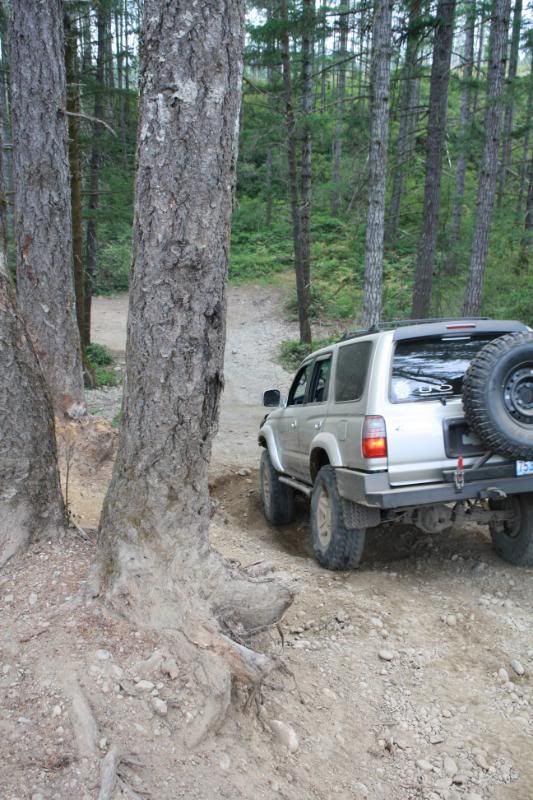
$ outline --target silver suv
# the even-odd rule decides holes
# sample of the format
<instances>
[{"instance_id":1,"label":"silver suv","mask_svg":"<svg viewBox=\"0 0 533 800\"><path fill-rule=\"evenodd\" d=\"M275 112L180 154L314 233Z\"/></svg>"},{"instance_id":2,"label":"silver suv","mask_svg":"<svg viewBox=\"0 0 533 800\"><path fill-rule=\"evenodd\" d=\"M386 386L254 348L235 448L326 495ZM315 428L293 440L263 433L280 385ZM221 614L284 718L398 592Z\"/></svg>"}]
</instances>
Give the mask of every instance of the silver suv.
<instances>
[{"instance_id":1,"label":"silver suv","mask_svg":"<svg viewBox=\"0 0 533 800\"><path fill-rule=\"evenodd\" d=\"M314 552L319 563L328 569L348 569L358 566L364 549L366 530L386 520L408 521L427 532L436 533L468 521L488 524L496 551L510 563L533 566L533 332L521 322L471 318L402 323L346 334L343 339L306 357L297 372L285 403L277 389L266 390L262 403L273 409L262 420L258 440L261 447L260 486L264 513L271 523L284 526L293 520L295 491L310 496L311 533Z\"/></svg>"}]
</instances>

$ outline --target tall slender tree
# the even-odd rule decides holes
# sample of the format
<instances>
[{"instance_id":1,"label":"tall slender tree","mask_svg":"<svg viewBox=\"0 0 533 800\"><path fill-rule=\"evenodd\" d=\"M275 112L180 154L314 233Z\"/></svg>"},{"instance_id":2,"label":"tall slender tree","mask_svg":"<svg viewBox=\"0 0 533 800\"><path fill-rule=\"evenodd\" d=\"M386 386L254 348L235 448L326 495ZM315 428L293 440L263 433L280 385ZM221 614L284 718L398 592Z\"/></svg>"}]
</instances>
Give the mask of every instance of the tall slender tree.
<instances>
[{"instance_id":1,"label":"tall slender tree","mask_svg":"<svg viewBox=\"0 0 533 800\"><path fill-rule=\"evenodd\" d=\"M509 51L509 63L506 84L506 91L504 117L502 137L502 149L498 183L497 204L501 206L504 194L507 175L511 167L512 157L512 134L515 100L516 80L517 76L520 40L522 16L522 0L515 0L513 14L512 33Z\"/></svg>"},{"instance_id":2,"label":"tall slender tree","mask_svg":"<svg viewBox=\"0 0 533 800\"><path fill-rule=\"evenodd\" d=\"M280 38L280 44L284 91L285 115L287 134L288 180L291 212L293 242L300 338L302 342L311 342L312 338L309 316L310 300L310 290L309 279L304 268L301 247L302 238L301 233L300 206L298 180L297 142L298 138L294 105L294 98L292 78L289 29L289 17L287 0L279 0L279 18L281 27Z\"/></svg>"},{"instance_id":3,"label":"tall slender tree","mask_svg":"<svg viewBox=\"0 0 533 800\"><path fill-rule=\"evenodd\" d=\"M485 118L485 140L479 177L475 223L470 263L469 278L465 293L464 306L464 314L478 314L481 308L483 285L496 187L498 167L498 158L503 120L505 66L507 55L507 40L510 12L510 0L493 0L489 50L489 66L487 82L487 108Z\"/></svg>"},{"instance_id":4,"label":"tall slender tree","mask_svg":"<svg viewBox=\"0 0 533 800\"><path fill-rule=\"evenodd\" d=\"M413 150L420 92L420 84L418 58L419 53L421 0L410 0L406 38L405 58L402 73L399 114L399 130L396 144L390 204L387 217L386 234L387 241L390 246L394 246L397 238L400 219L401 203L404 191L405 177Z\"/></svg>"},{"instance_id":5,"label":"tall slender tree","mask_svg":"<svg viewBox=\"0 0 533 800\"><path fill-rule=\"evenodd\" d=\"M100 122L104 114L104 94L106 43L106 15L104 9L100 3L96 9L96 21L97 43L95 73L94 108L94 117L88 181L89 194L88 205L88 217L86 231L86 271L84 291L84 326L90 341L92 309L92 300L97 270L98 246L98 228L97 217L100 201L100 171L102 156L102 126Z\"/></svg>"},{"instance_id":6,"label":"tall slender tree","mask_svg":"<svg viewBox=\"0 0 533 800\"><path fill-rule=\"evenodd\" d=\"M347 54L349 27L350 11L348 5L341 4L338 11L339 27L339 39L338 56L339 60L337 84L337 102L335 126L335 135L333 149L333 181L332 204L332 215L337 216L341 209L342 196L341 187L341 169L346 90Z\"/></svg>"},{"instance_id":7,"label":"tall slender tree","mask_svg":"<svg viewBox=\"0 0 533 800\"><path fill-rule=\"evenodd\" d=\"M310 118L313 111L313 43L314 11L314 0L303 0L302 27L302 63L301 142L300 192L298 213L299 217L298 233L300 240L299 250L301 262L301 272L308 303L310 298L311 280L311 214L312 192L312 136ZM310 337L301 339L311 343L311 332L304 331Z\"/></svg>"},{"instance_id":8,"label":"tall slender tree","mask_svg":"<svg viewBox=\"0 0 533 800\"><path fill-rule=\"evenodd\" d=\"M15 207L14 221L17 256L17 291L19 306L27 325L51 392L55 410L75 417L85 411L79 331L77 327L73 275L72 230L67 134L66 91L62 3L58 0L38 4L30 0L12 0L11 78Z\"/></svg>"},{"instance_id":9,"label":"tall slender tree","mask_svg":"<svg viewBox=\"0 0 533 800\"><path fill-rule=\"evenodd\" d=\"M455 272L463 211L465 188L466 168L470 150L470 133L472 118L472 78L474 62L474 40L476 16L476 1L472 0L466 5L465 22L465 32L461 102L458 144L458 153L455 182L455 190L450 228L448 252L446 263L446 270L448 274Z\"/></svg>"},{"instance_id":10,"label":"tall slender tree","mask_svg":"<svg viewBox=\"0 0 533 800\"><path fill-rule=\"evenodd\" d=\"M386 173L389 121L389 108L392 0L375 0L372 31L371 104L368 206L366 237L365 276L362 315L364 325L369 326L379 322L381 312L385 207Z\"/></svg>"},{"instance_id":11,"label":"tall slender tree","mask_svg":"<svg viewBox=\"0 0 533 800\"><path fill-rule=\"evenodd\" d=\"M436 13L433 55L430 83L429 112L426 154L423 220L417 255L413 293L412 314L415 319L427 316L430 309L432 285L438 229L442 164L442 158L446 129L449 78L453 36L454 17L456 4L455 0L439 0Z\"/></svg>"}]
</instances>

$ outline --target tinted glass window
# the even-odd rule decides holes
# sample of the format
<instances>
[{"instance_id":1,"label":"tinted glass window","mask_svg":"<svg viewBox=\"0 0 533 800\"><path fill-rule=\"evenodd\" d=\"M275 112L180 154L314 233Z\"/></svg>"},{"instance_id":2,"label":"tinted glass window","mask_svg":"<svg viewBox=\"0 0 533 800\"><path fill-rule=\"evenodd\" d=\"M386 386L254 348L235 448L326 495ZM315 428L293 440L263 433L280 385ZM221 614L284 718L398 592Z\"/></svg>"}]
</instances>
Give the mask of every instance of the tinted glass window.
<instances>
[{"instance_id":1,"label":"tinted glass window","mask_svg":"<svg viewBox=\"0 0 533 800\"><path fill-rule=\"evenodd\" d=\"M358 400L363 395L371 350L371 341L348 344L338 349L335 383L335 402L341 402Z\"/></svg>"},{"instance_id":2,"label":"tinted glass window","mask_svg":"<svg viewBox=\"0 0 533 800\"><path fill-rule=\"evenodd\" d=\"M396 346L393 362L390 395L392 402L399 402L438 399L461 394L464 374L471 360L481 348L496 337L488 336L410 340L400 341Z\"/></svg>"},{"instance_id":3,"label":"tinted glass window","mask_svg":"<svg viewBox=\"0 0 533 800\"><path fill-rule=\"evenodd\" d=\"M328 396L329 380L331 365L331 358L330 358L316 362L315 371L313 383L312 394L310 398L310 402L325 402Z\"/></svg>"},{"instance_id":4,"label":"tinted glass window","mask_svg":"<svg viewBox=\"0 0 533 800\"><path fill-rule=\"evenodd\" d=\"M298 372L290 390L287 405L300 405L304 403L307 386L311 371L311 364L307 364Z\"/></svg>"}]
</instances>

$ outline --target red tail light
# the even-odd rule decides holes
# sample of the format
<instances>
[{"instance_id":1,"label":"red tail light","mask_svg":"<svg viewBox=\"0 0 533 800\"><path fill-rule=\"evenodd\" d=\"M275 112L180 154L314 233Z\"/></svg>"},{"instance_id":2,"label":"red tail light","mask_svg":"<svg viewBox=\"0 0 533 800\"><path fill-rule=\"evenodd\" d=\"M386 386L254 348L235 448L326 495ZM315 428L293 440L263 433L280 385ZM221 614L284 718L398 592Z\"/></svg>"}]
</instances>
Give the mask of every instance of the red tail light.
<instances>
[{"instance_id":1,"label":"red tail light","mask_svg":"<svg viewBox=\"0 0 533 800\"><path fill-rule=\"evenodd\" d=\"M362 453L364 458L382 458L387 456L387 441L385 421L382 416L366 416L363 427L362 438Z\"/></svg>"}]
</instances>

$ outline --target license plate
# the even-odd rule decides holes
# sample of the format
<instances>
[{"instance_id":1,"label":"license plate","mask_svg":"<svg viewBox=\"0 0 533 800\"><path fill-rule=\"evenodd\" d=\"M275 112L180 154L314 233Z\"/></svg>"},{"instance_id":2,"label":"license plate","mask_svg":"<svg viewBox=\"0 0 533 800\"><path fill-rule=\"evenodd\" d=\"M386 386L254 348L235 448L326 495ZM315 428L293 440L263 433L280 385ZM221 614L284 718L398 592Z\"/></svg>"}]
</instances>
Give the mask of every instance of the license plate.
<instances>
[{"instance_id":1,"label":"license plate","mask_svg":"<svg viewBox=\"0 0 533 800\"><path fill-rule=\"evenodd\" d=\"M516 463L516 476L522 476L526 475L533 474L533 461L527 461L518 460Z\"/></svg>"}]
</instances>

